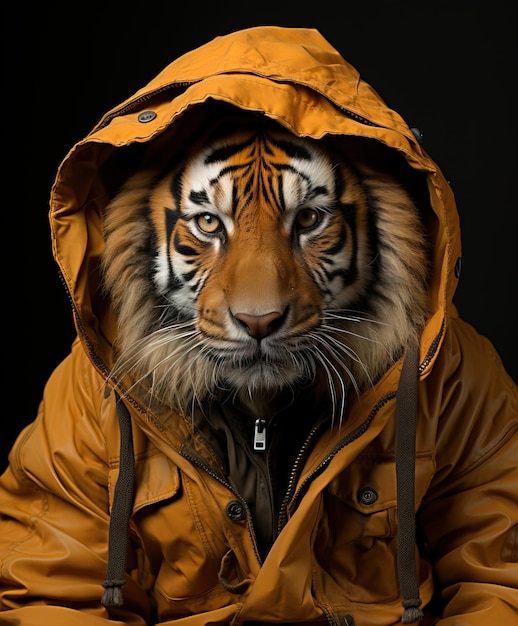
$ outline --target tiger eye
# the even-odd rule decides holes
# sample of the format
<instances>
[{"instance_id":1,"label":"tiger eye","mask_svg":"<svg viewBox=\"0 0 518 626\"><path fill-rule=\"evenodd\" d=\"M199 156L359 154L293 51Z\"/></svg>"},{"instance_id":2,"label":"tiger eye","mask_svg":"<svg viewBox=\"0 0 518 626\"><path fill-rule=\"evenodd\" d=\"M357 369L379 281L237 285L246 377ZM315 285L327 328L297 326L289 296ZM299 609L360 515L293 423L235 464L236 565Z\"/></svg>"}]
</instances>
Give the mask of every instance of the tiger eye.
<instances>
[{"instance_id":1,"label":"tiger eye","mask_svg":"<svg viewBox=\"0 0 518 626\"><path fill-rule=\"evenodd\" d=\"M221 221L215 216L209 213L205 213L196 216L195 220L198 227L202 232L209 234L213 234L217 232L221 229Z\"/></svg>"},{"instance_id":2,"label":"tiger eye","mask_svg":"<svg viewBox=\"0 0 518 626\"><path fill-rule=\"evenodd\" d=\"M299 211L296 217L296 223L298 227L304 229L308 229L312 228L318 224L320 220L320 216L318 212L314 209L304 209Z\"/></svg>"}]
</instances>

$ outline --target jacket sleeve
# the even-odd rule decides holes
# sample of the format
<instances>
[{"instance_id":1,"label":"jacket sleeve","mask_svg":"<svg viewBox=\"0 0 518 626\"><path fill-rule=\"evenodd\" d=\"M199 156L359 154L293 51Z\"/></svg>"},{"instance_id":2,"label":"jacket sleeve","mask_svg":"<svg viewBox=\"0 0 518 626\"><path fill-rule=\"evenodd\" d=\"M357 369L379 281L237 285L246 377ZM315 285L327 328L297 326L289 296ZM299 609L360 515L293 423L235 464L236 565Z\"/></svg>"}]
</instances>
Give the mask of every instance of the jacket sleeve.
<instances>
[{"instance_id":1,"label":"jacket sleeve","mask_svg":"<svg viewBox=\"0 0 518 626\"><path fill-rule=\"evenodd\" d=\"M53 373L46 386L36 420L20 434L9 456L9 465L0 480L0 618L1 624L71 626L102 626L111 617L110 624L130 624L142 626L147 610L145 595L141 590L131 590L134 611L107 611L100 603L106 571L109 510L108 480L109 458L108 437L118 438L118 427L113 413L103 399L103 381L90 364L77 341L71 353Z\"/></svg>"},{"instance_id":2,"label":"jacket sleeve","mask_svg":"<svg viewBox=\"0 0 518 626\"><path fill-rule=\"evenodd\" d=\"M438 595L440 626L480 626L518 623L518 388L505 371L491 343L460 318L453 318L436 367L439 374L431 374L428 386L429 398L439 416L436 444L436 469L434 478L419 514L419 524L426 536L429 555L434 563Z\"/></svg>"}]
</instances>

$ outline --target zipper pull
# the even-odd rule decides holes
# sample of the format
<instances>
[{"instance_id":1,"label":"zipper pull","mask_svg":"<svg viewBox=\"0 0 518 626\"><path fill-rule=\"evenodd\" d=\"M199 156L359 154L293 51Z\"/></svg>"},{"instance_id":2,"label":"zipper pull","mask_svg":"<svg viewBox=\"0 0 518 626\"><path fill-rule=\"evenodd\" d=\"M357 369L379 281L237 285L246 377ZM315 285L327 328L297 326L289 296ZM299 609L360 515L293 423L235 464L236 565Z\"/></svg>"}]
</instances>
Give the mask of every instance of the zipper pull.
<instances>
[{"instance_id":1,"label":"zipper pull","mask_svg":"<svg viewBox=\"0 0 518 626\"><path fill-rule=\"evenodd\" d=\"M263 451L266 449L266 420L261 418L255 419L254 432L254 450Z\"/></svg>"}]
</instances>

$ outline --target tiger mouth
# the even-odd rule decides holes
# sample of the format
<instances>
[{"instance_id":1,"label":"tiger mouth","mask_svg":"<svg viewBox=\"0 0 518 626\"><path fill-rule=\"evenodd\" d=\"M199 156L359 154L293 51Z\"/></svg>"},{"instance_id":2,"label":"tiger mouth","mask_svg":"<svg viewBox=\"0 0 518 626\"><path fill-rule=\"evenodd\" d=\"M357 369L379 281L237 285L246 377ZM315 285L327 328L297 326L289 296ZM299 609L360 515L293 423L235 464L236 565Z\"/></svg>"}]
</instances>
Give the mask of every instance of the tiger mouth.
<instances>
[{"instance_id":1,"label":"tiger mouth","mask_svg":"<svg viewBox=\"0 0 518 626\"><path fill-rule=\"evenodd\" d=\"M272 340L271 338L258 342L251 346L248 341L239 349L225 350L220 353L217 352L212 355L216 360L227 363L232 363L235 368L248 368L260 366L267 367L285 367L295 361L304 361L308 360L308 352L312 347L312 343L308 340L295 342L291 341L286 336L282 339Z\"/></svg>"},{"instance_id":2,"label":"tiger mouth","mask_svg":"<svg viewBox=\"0 0 518 626\"><path fill-rule=\"evenodd\" d=\"M239 378L240 386L244 382L255 385L259 384L266 387L274 387L280 384L292 384L295 380L311 378L314 373L314 363L307 345L303 348L285 346L266 349L260 344L252 351L244 351L240 354L234 351L216 359L221 376L229 382Z\"/></svg>"},{"instance_id":3,"label":"tiger mouth","mask_svg":"<svg viewBox=\"0 0 518 626\"><path fill-rule=\"evenodd\" d=\"M264 360L250 360L246 363L237 364L229 362L220 365L219 374L219 379L234 389L250 389L277 390L289 387L300 381L314 379L314 369L309 361L289 362L285 360L274 361Z\"/></svg>"},{"instance_id":4,"label":"tiger mouth","mask_svg":"<svg viewBox=\"0 0 518 626\"><path fill-rule=\"evenodd\" d=\"M288 361L287 355L283 355L270 350L266 351L258 345L254 350L244 348L241 354L236 351L213 355L214 359L226 365L236 369L245 369L267 367L284 367Z\"/></svg>"}]
</instances>

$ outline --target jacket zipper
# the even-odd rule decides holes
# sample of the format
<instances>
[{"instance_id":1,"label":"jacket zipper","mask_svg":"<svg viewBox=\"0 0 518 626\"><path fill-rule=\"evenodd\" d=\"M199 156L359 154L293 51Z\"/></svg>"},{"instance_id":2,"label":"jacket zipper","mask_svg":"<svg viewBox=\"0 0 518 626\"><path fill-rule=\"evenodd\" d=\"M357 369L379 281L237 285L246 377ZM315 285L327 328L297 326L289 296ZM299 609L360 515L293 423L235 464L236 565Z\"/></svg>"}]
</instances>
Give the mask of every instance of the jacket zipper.
<instances>
[{"instance_id":1,"label":"jacket zipper","mask_svg":"<svg viewBox=\"0 0 518 626\"><path fill-rule=\"evenodd\" d=\"M104 119L94 128L93 133L105 127L115 118L131 112L138 107L152 99L156 96L164 92L170 91L170 90L184 87L186 88L202 80L201 79L197 81L188 81L173 83L171 83L153 91L134 100L129 103L124 107L110 114Z\"/></svg>"},{"instance_id":2,"label":"jacket zipper","mask_svg":"<svg viewBox=\"0 0 518 626\"><path fill-rule=\"evenodd\" d=\"M262 559L257 548L255 535L251 529L253 528L252 517L250 509L246 501L222 476L215 472L200 459L187 452L182 448L179 453L187 460L201 469L227 489L240 501L245 511L248 523L248 534L252 541L254 552L258 562L262 564Z\"/></svg>"},{"instance_id":3,"label":"jacket zipper","mask_svg":"<svg viewBox=\"0 0 518 626\"><path fill-rule=\"evenodd\" d=\"M71 305L76 323L76 328L85 341L88 351L93 363L104 376L107 381L111 380L114 385L120 392L122 397L140 413L146 415L147 413L126 391L121 384L110 378L110 373L106 365L96 352L84 327L76 305L66 282L60 269L58 269L58 273L60 280L64 287L68 299Z\"/></svg>"},{"instance_id":4,"label":"jacket zipper","mask_svg":"<svg viewBox=\"0 0 518 626\"><path fill-rule=\"evenodd\" d=\"M66 294L72 309L78 330L84 339L88 349L88 351L96 367L109 379L109 374L108 369L105 364L100 358L92 345L89 337L84 327L74 300L71 294L67 284L60 269L58 271L59 278L65 289Z\"/></svg>"},{"instance_id":5,"label":"jacket zipper","mask_svg":"<svg viewBox=\"0 0 518 626\"><path fill-rule=\"evenodd\" d=\"M175 89L185 88L202 81L207 77L203 77L197 80L191 81L173 82L138 98L129 103L124 107L110 114L94 128L94 132L103 128L109 124L114 118L131 112L135 109L162 93ZM382 127L357 113L343 107L340 104L329 98L327 94L323 93L314 87L301 82L295 84L311 89L331 102L346 116L362 124L373 127ZM257 76L264 78L270 78L257 73Z\"/></svg>"},{"instance_id":6,"label":"jacket zipper","mask_svg":"<svg viewBox=\"0 0 518 626\"><path fill-rule=\"evenodd\" d=\"M338 452L364 434L377 412L388 402L395 398L397 392L392 392L379 400L365 421L349 434L340 441L335 447L304 480L295 494L295 488L296 480L300 470L300 466L309 448L309 444L325 421L322 421L313 428L296 458L291 472L286 493L281 506L278 522L277 536L288 521L289 510L293 511L307 489L310 483L323 471Z\"/></svg>"},{"instance_id":7,"label":"jacket zipper","mask_svg":"<svg viewBox=\"0 0 518 626\"><path fill-rule=\"evenodd\" d=\"M220 476L206 465L198 458L189 454L182 450L181 453L184 458L200 468L230 491L243 505L246 512L248 523L249 521L248 528L254 527L251 521L251 512L246 502L239 493ZM327 608L320 606L330 626L340 626L340 622L331 614ZM249 530L249 536L251 537L255 555L261 565L262 563L262 559L259 554L257 548L254 534ZM311 438L325 421L324 419L322 422L312 429L310 435L306 440L308 443ZM301 454L300 452L298 459L301 455Z\"/></svg>"},{"instance_id":8,"label":"jacket zipper","mask_svg":"<svg viewBox=\"0 0 518 626\"><path fill-rule=\"evenodd\" d=\"M266 427L266 420L263 418L259 418L255 420L254 427L253 448L257 451L266 451L266 444L267 440L266 435L267 432Z\"/></svg>"},{"instance_id":9,"label":"jacket zipper","mask_svg":"<svg viewBox=\"0 0 518 626\"><path fill-rule=\"evenodd\" d=\"M443 318L440 329L437 335L433 339L425 356L422 362L419 366L418 370L420 374L424 371L431 361L437 350L441 339L444 333L445 325L445 319Z\"/></svg>"},{"instance_id":10,"label":"jacket zipper","mask_svg":"<svg viewBox=\"0 0 518 626\"><path fill-rule=\"evenodd\" d=\"M347 436L343 438L331 452L330 452L304 481L297 492L293 495L297 476L301 465L309 449L310 444L320 428L328 421L324 419L314 426L304 443L295 460L289 479L287 491L282 503L278 521L277 536L287 522L288 518L288 508L294 509L296 505L300 500L309 485L316 476L321 473L339 451L362 435L366 430L377 412L388 402L395 398L397 393L393 392L380 399L364 422ZM340 621L325 606L320 606L330 626L340 626Z\"/></svg>"}]
</instances>

